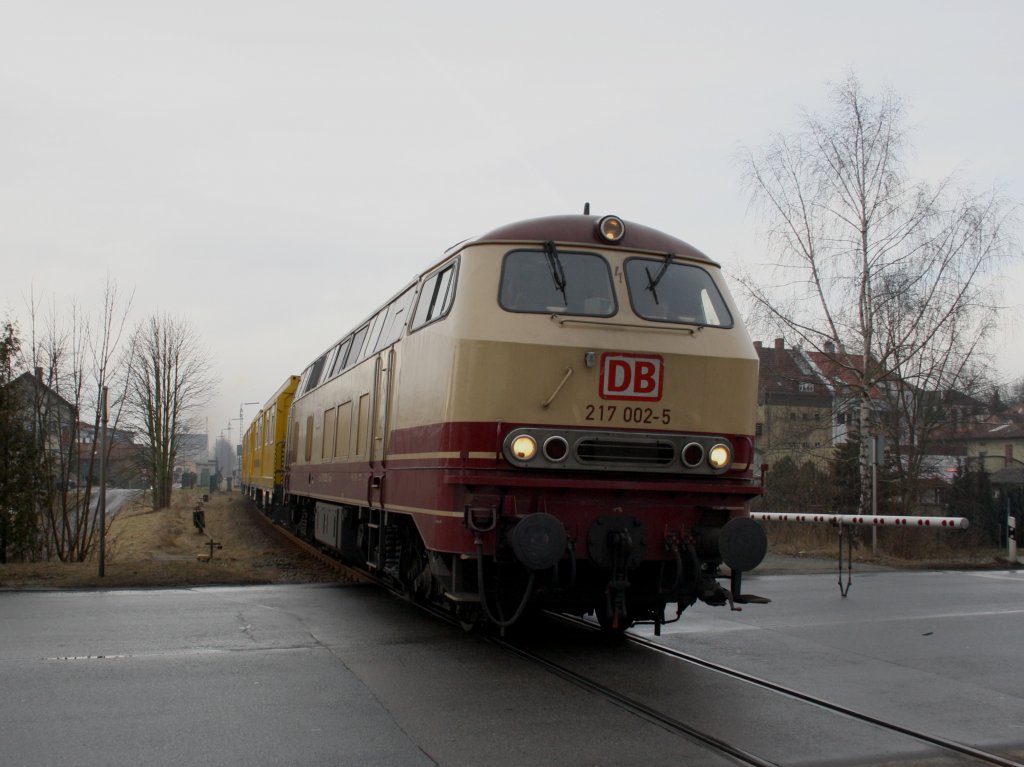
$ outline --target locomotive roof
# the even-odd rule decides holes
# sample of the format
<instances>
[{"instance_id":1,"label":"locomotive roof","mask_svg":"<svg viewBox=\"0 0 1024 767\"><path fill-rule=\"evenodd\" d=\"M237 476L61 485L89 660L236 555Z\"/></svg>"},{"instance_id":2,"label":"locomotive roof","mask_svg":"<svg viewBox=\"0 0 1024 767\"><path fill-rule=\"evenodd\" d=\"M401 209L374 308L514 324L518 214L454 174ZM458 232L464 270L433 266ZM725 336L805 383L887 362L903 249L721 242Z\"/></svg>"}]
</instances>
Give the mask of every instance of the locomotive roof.
<instances>
[{"instance_id":1,"label":"locomotive roof","mask_svg":"<svg viewBox=\"0 0 1024 767\"><path fill-rule=\"evenodd\" d=\"M553 241L563 244L576 244L590 247L615 248L654 252L662 254L669 252L685 258L718 265L712 259L686 242L651 227L624 220L625 227L622 239L615 243L610 243L601 237L598 231L598 223L604 217L588 215L557 215L524 220L504 225L486 234L461 243L459 247L490 242L542 242Z\"/></svg>"}]
</instances>

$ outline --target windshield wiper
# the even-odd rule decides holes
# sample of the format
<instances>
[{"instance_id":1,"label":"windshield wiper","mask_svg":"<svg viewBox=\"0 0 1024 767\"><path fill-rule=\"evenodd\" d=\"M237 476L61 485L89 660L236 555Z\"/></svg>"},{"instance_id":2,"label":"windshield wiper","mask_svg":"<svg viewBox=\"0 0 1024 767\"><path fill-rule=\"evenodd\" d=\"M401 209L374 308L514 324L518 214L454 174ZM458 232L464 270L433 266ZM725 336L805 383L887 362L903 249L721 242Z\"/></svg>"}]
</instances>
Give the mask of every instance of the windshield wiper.
<instances>
[{"instance_id":1,"label":"windshield wiper","mask_svg":"<svg viewBox=\"0 0 1024 767\"><path fill-rule=\"evenodd\" d=\"M661 305L656 292L656 288L674 259L674 253L666 253L665 260L658 272L656 276L652 278L649 268L645 267L645 271L648 281L648 285L646 289L651 291L656 305Z\"/></svg>"},{"instance_id":2,"label":"windshield wiper","mask_svg":"<svg viewBox=\"0 0 1024 767\"><path fill-rule=\"evenodd\" d=\"M544 245L544 251L547 257L552 277L556 287L562 293L566 308L568 303L566 292L566 280L565 273L554 241L547 241Z\"/></svg>"}]
</instances>

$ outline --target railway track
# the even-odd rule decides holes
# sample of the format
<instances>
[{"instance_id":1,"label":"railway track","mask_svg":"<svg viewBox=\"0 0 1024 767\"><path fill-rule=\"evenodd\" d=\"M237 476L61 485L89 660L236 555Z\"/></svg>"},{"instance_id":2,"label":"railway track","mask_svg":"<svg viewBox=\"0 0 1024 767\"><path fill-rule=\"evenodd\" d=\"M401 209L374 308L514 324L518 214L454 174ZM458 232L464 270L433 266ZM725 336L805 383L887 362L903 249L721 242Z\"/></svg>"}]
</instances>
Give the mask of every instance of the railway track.
<instances>
[{"instance_id":1,"label":"railway track","mask_svg":"<svg viewBox=\"0 0 1024 767\"><path fill-rule=\"evenodd\" d=\"M946 751L969 757L981 763L1009 767L1024 767L1024 763L1008 759L997 754L977 749L968 745L915 730L828 701L805 693L704 660L692 655L658 644L640 636L628 635L628 641L656 652L699 666L764 689L775 692L825 710L930 744Z\"/></svg>"},{"instance_id":2,"label":"railway track","mask_svg":"<svg viewBox=\"0 0 1024 767\"><path fill-rule=\"evenodd\" d=\"M667 656L689 665L801 702L818 710L824 711L924 743L958 759L956 763L997 765L1001 767L1024 767L1024 763L973 747L967 744L916 730L836 704L828 700L708 661L696 656L627 632L623 640L646 650ZM738 748L733 745L652 708L550 660L539 654L527 651L503 639L491 639L509 651L541 666L560 677L602 696L643 717L707 744L715 751L730 756L742 764L758 765L777 764ZM548 613L553 620L588 631L600 632L600 627L579 617L554 613Z\"/></svg>"},{"instance_id":3,"label":"railway track","mask_svg":"<svg viewBox=\"0 0 1024 767\"><path fill-rule=\"evenodd\" d=\"M637 647L750 686L877 729L884 732L908 738L937 750L925 758L928 764L981 764L1002 767L1024 767L1024 763L958 742L909 728L703 659L627 632L621 639ZM531 651L515 640L481 632L480 637L495 646L625 710L638 717L695 742L739 764L755 767L779 767L779 762L769 760L716 735L569 667L537 652ZM456 616L436 606L417 603L402 592L362 571L343 564L256 512L267 528L307 555L355 580L374 583L452 626L460 625ZM548 613L547 618L587 632L600 632L600 627L593 622L571 616ZM933 762L940 754L953 757L955 761Z\"/></svg>"},{"instance_id":4,"label":"railway track","mask_svg":"<svg viewBox=\"0 0 1024 767\"><path fill-rule=\"evenodd\" d=\"M527 661L541 666L547 671L572 684L596 695L639 717L705 746L713 752L730 757L738 763L755 767L778 767L777 763L769 761L655 708L641 702L610 687L578 673L562 665L519 647L515 643L496 637L488 637L488 641Z\"/></svg>"}]
</instances>

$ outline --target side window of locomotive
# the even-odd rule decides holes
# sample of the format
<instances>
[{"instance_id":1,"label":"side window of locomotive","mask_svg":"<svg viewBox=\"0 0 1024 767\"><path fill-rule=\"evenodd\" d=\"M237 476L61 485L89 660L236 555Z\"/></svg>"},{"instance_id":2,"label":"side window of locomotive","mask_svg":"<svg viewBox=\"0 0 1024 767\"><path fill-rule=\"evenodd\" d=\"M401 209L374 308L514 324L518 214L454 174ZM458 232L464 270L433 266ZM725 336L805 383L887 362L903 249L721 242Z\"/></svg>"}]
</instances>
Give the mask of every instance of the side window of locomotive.
<instances>
[{"instance_id":1,"label":"side window of locomotive","mask_svg":"<svg viewBox=\"0 0 1024 767\"><path fill-rule=\"evenodd\" d=\"M414 290L410 288L389 305L383 331L374 347L373 351L376 352L396 342L400 337L406 321L410 305L414 297Z\"/></svg>"},{"instance_id":2,"label":"side window of locomotive","mask_svg":"<svg viewBox=\"0 0 1024 767\"><path fill-rule=\"evenodd\" d=\"M328 352L326 356L326 361L320 381L321 384L326 383L332 376L332 372L335 368L337 364L337 359L341 351L342 344L340 342Z\"/></svg>"},{"instance_id":3,"label":"side window of locomotive","mask_svg":"<svg viewBox=\"0 0 1024 767\"><path fill-rule=\"evenodd\" d=\"M316 387L319 383L327 358L326 353L315 361L309 370L309 376L301 393L304 394Z\"/></svg>"},{"instance_id":4,"label":"side window of locomotive","mask_svg":"<svg viewBox=\"0 0 1024 767\"><path fill-rule=\"evenodd\" d=\"M369 356L372 352L378 339L384 327L387 310L386 308L379 311L373 319L371 320L365 342L359 355L356 361L361 361Z\"/></svg>"},{"instance_id":5,"label":"side window of locomotive","mask_svg":"<svg viewBox=\"0 0 1024 767\"><path fill-rule=\"evenodd\" d=\"M447 315L453 303L455 287L456 262L453 263L429 277L424 281L410 326L411 331L416 330Z\"/></svg>"},{"instance_id":6,"label":"side window of locomotive","mask_svg":"<svg viewBox=\"0 0 1024 767\"><path fill-rule=\"evenodd\" d=\"M550 255L543 251L511 251L504 257L499 292L499 305L508 312L553 313L602 317L610 317L618 312L610 268L604 258L595 254L559 251Z\"/></svg>"},{"instance_id":7,"label":"side window of locomotive","mask_svg":"<svg viewBox=\"0 0 1024 767\"><path fill-rule=\"evenodd\" d=\"M369 327L367 324L356 331L353 337L352 345L343 369L347 369L353 366L359 358L360 352Z\"/></svg>"},{"instance_id":8,"label":"side window of locomotive","mask_svg":"<svg viewBox=\"0 0 1024 767\"><path fill-rule=\"evenodd\" d=\"M299 384L296 392L296 396L301 396L306 390L313 366L311 365L305 369L301 376Z\"/></svg>"},{"instance_id":9,"label":"side window of locomotive","mask_svg":"<svg viewBox=\"0 0 1024 767\"><path fill-rule=\"evenodd\" d=\"M630 299L634 312L641 318L656 321L728 328L733 326L733 320L722 296L708 272L697 266L672 262L667 264L665 259L632 258L626 261L625 268Z\"/></svg>"},{"instance_id":10,"label":"side window of locomotive","mask_svg":"<svg viewBox=\"0 0 1024 767\"><path fill-rule=\"evenodd\" d=\"M352 337L350 336L342 341L339 345L338 349L338 353L335 358L329 374L329 379L334 377L345 369L345 365L352 343Z\"/></svg>"}]
</instances>

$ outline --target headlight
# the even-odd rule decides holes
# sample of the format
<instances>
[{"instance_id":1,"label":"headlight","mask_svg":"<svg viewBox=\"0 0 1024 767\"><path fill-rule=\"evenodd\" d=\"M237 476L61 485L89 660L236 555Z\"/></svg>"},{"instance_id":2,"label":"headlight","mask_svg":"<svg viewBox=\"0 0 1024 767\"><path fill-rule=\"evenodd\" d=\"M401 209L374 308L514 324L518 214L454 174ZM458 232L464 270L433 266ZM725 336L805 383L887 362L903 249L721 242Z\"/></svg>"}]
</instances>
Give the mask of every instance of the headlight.
<instances>
[{"instance_id":1,"label":"headlight","mask_svg":"<svg viewBox=\"0 0 1024 767\"><path fill-rule=\"evenodd\" d=\"M704 449L698 442L690 442L685 446L681 452L681 458L685 466L689 468L695 468L700 464L704 457Z\"/></svg>"},{"instance_id":2,"label":"headlight","mask_svg":"<svg viewBox=\"0 0 1024 767\"><path fill-rule=\"evenodd\" d=\"M563 461L567 458L569 451L568 443L566 439L558 435L554 435L547 438L543 444L543 454L546 459L553 463L558 463Z\"/></svg>"},{"instance_id":3,"label":"headlight","mask_svg":"<svg viewBox=\"0 0 1024 767\"><path fill-rule=\"evenodd\" d=\"M526 435L520 435L513 440L511 444L511 451L515 458L525 461L531 460L537 454L537 442L532 436Z\"/></svg>"},{"instance_id":4,"label":"headlight","mask_svg":"<svg viewBox=\"0 0 1024 767\"><path fill-rule=\"evenodd\" d=\"M602 218L598 223L598 231L601 237L606 241L612 243L617 243L623 238L625 229L624 222L616 216L610 215Z\"/></svg>"},{"instance_id":5,"label":"headlight","mask_svg":"<svg viewBox=\"0 0 1024 767\"><path fill-rule=\"evenodd\" d=\"M731 450L727 445L719 443L713 446L708 453L708 461L712 468L719 470L727 467L731 462Z\"/></svg>"}]
</instances>

